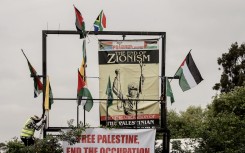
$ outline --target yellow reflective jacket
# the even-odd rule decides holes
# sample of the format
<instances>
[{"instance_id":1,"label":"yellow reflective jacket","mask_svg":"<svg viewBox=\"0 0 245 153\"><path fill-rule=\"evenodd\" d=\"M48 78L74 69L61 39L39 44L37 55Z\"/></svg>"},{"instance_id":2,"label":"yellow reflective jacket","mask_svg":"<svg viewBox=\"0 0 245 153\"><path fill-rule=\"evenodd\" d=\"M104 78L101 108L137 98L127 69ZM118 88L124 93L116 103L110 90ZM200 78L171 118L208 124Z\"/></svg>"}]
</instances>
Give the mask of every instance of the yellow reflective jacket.
<instances>
[{"instance_id":1,"label":"yellow reflective jacket","mask_svg":"<svg viewBox=\"0 0 245 153\"><path fill-rule=\"evenodd\" d=\"M22 127L21 135L19 136L24 137L25 137L29 138L33 136L35 131L35 127L33 125L33 121L30 117L26 122L23 128Z\"/></svg>"}]
</instances>

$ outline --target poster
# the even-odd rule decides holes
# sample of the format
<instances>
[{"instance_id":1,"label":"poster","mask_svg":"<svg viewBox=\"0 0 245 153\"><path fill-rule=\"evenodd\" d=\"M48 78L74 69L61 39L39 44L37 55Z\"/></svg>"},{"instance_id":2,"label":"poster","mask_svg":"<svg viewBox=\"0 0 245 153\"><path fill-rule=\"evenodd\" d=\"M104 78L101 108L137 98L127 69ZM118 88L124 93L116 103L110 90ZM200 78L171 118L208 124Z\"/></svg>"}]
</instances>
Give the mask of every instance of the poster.
<instances>
[{"instance_id":1,"label":"poster","mask_svg":"<svg viewBox=\"0 0 245 153\"><path fill-rule=\"evenodd\" d=\"M100 100L100 124L105 125L107 119L110 126L116 125L120 127L143 128L151 128L159 125L159 101L154 101L159 99L159 53L158 40L128 40L122 41L100 40L99 43L99 89L99 95L100 99L107 99L108 97L107 91L109 82L111 85L111 90L113 98L112 105L108 105L108 117L107 114L107 100Z\"/></svg>"},{"instance_id":2,"label":"poster","mask_svg":"<svg viewBox=\"0 0 245 153\"><path fill-rule=\"evenodd\" d=\"M82 135L79 139L79 142L73 145L70 145L66 142L62 142L63 150L64 153L131 153L135 152L140 153L154 153L155 141L156 129L115 129L93 128L88 128Z\"/></svg>"}]
</instances>

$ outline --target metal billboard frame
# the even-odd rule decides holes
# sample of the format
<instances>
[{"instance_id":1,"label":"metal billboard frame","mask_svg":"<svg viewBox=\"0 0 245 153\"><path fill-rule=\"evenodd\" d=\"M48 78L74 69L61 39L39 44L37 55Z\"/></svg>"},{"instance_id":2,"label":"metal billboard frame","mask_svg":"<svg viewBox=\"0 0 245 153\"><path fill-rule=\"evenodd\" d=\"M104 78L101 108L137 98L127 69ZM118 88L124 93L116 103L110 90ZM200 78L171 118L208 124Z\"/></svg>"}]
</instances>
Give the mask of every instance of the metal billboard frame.
<instances>
[{"instance_id":1,"label":"metal billboard frame","mask_svg":"<svg viewBox=\"0 0 245 153\"><path fill-rule=\"evenodd\" d=\"M161 39L161 46L162 44L161 51L162 51L161 62L161 95L159 100L157 101L160 101L161 111L161 128L156 130L163 133L163 148L162 152L165 153L169 153L170 133L167 126L167 110L166 93L165 89L166 89L165 63L166 59L166 32L159 32L137 31L97 31L99 32L91 31L87 31L84 33L78 31L66 30L43 30L42 33L42 67L43 87L44 85L43 92L43 116L45 112L44 104L45 96L46 79L47 73L47 35L59 34L60 35L91 35L120 35L123 37L123 41L127 35L134 36L159 36ZM65 127L44 127L43 132L43 137L46 137L46 133L49 132L57 132L58 130L65 129ZM63 99L61 98L52 98L55 100L76 100L76 98ZM174 80L174 77L167 77L169 78L173 78Z\"/></svg>"}]
</instances>

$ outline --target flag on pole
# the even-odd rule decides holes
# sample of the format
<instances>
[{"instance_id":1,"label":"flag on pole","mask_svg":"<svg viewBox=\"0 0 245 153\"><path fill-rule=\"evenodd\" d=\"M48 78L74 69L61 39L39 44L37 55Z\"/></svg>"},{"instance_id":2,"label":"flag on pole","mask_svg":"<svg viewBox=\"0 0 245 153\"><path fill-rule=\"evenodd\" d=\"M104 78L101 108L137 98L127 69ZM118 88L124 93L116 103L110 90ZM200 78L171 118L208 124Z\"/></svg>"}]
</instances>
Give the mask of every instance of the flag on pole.
<instances>
[{"instance_id":1,"label":"flag on pole","mask_svg":"<svg viewBox=\"0 0 245 153\"><path fill-rule=\"evenodd\" d=\"M87 87L86 83L83 78L83 77L79 71L78 69L78 83L77 92L78 104L79 106L82 102L82 106L84 106L84 109L89 112L92 109L93 105L93 99L91 94L88 88ZM82 99L84 100L81 100Z\"/></svg>"},{"instance_id":2,"label":"flag on pole","mask_svg":"<svg viewBox=\"0 0 245 153\"><path fill-rule=\"evenodd\" d=\"M82 75L83 79L85 82L86 83L87 83L86 76L86 71L87 63L86 65L87 60L86 53L86 41L84 38L83 43L82 53L83 52L82 62L79 70L81 75Z\"/></svg>"},{"instance_id":3,"label":"flag on pole","mask_svg":"<svg viewBox=\"0 0 245 153\"><path fill-rule=\"evenodd\" d=\"M106 28L106 17L103 11L104 10L102 10L97 18L94 23L94 31L103 31L104 28Z\"/></svg>"},{"instance_id":4,"label":"flag on pole","mask_svg":"<svg viewBox=\"0 0 245 153\"><path fill-rule=\"evenodd\" d=\"M51 105L54 103L52 97L53 99L53 95L49 79L49 77L47 77L46 82L45 98L44 106L45 110L51 110Z\"/></svg>"},{"instance_id":5,"label":"flag on pole","mask_svg":"<svg viewBox=\"0 0 245 153\"><path fill-rule=\"evenodd\" d=\"M110 76L109 76L107 85L106 94L108 96L107 101L107 107L110 107L112 105L113 101L113 95L111 85Z\"/></svg>"},{"instance_id":6,"label":"flag on pole","mask_svg":"<svg viewBox=\"0 0 245 153\"><path fill-rule=\"evenodd\" d=\"M169 80L170 79L166 78L166 96L169 96L170 98L171 103L175 102L172 90L170 84Z\"/></svg>"},{"instance_id":7,"label":"flag on pole","mask_svg":"<svg viewBox=\"0 0 245 153\"><path fill-rule=\"evenodd\" d=\"M188 90L199 84L203 79L192 57L190 51L180 66L175 75L179 77L179 84L183 92L184 91Z\"/></svg>"},{"instance_id":8,"label":"flag on pole","mask_svg":"<svg viewBox=\"0 0 245 153\"><path fill-rule=\"evenodd\" d=\"M82 32L82 34L80 34L80 38L84 38L85 36L85 23L83 18L82 15L78 9L74 6L76 18L76 22L75 23L77 30Z\"/></svg>"},{"instance_id":9,"label":"flag on pole","mask_svg":"<svg viewBox=\"0 0 245 153\"><path fill-rule=\"evenodd\" d=\"M25 57L27 61L28 65L31 75L32 78L33 76L34 86L34 98L38 97L38 95L42 92L43 88L43 86L42 81L41 83L39 76L38 78L37 73L36 71L31 64L25 54L23 50L21 49L23 54Z\"/></svg>"}]
</instances>

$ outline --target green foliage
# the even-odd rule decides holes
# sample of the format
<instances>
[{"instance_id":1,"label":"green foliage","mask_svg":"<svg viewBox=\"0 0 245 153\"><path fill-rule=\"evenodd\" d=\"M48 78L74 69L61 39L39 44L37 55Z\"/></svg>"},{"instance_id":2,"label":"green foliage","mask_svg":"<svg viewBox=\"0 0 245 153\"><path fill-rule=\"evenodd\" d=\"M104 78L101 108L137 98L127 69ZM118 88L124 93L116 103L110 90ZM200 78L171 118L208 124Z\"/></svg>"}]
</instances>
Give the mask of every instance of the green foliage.
<instances>
[{"instance_id":1,"label":"green foliage","mask_svg":"<svg viewBox=\"0 0 245 153\"><path fill-rule=\"evenodd\" d=\"M17 137L14 137L13 140L8 141L6 144L6 151L5 149L6 153L22 153L21 149L24 148L24 144L19 140L18 139Z\"/></svg>"},{"instance_id":2,"label":"green foliage","mask_svg":"<svg viewBox=\"0 0 245 153\"><path fill-rule=\"evenodd\" d=\"M0 143L0 148L5 147L7 145L4 143Z\"/></svg>"},{"instance_id":3,"label":"green foliage","mask_svg":"<svg viewBox=\"0 0 245 153\"><path fill-rule=\"evenodd\" d=\"M174 140L176 141L172 141L172 148L173 152L176 151L174 152L187 153L191 153L191 150L187 149L182 149L181 145L190 145L188 144L182 144L180 140Z\"/></svg>"},{"instance_id":4,"label":"green foliage","mask_svg":"<svg viewBox=\"0 0 245 153\"><path fill-rule=\"evenodd\" d=\"M168 113L168 127L171 132L171 139L180 138L198 138L200 144L199 148L196 148L195 152L202 153L211 153L209 152L222 153L230 152L235 153L241 153L245 152L245 141L244 137L245 133L245 87L235 87L231 92L227 93L223 93L219 96L216 96L212 103L204 110L199 107L190 106L187 110L179 113L177 113L171 109ZM178 142L172 145L174 149L183 152L179 146Z\"/></svg>"},{"instance_id":5,"label":"green foliage","mask_svg":"<svg viewBox=\"0 0 245 153\"><path fill-rule=\"evenodd\" d=\"M67 141L70 145L72 145L78 142L79 142L79 138L80 138L82 134L89 126L88 124L83 125L82 123L78 124L78 126L74 126L73 124L74 120L73 119L67 122L68 123L69 129L65 131L61 131L59 137L59 139L63 141Z\"/></svg>"},{"instance_id":6,"label":"green foliage","mask_svg":"<svg viewBox=\"0 0 245 153\"><path fill-rule=\"evenodd\" d=\"M63 151L61 144L60 144L58 139L56 137L49 135L45 138L44 139L40 139L36 140L35 144L33 146L27 147L26 148L30 150L32 151L30 152L41 153L62 153Z\"/></svg>"},{"instance_id":7,"label":"green foliage","mask_svg":"<svg viewBox=\"0 0 245 153\"><path fill-rule=\"evenodd\" d=\"M155 147L155 153L162 153L163 147L163 145L161 143L159 146Z\"/></svg>"},{"instance_id":8,"label":"green foliage","mask_svg":"<svg viewBox=\"0 0 245 153\"><path fill-rule=\"evenodd\" d=\"M63 150L60 143L59 144L58 139L52 136L47 136L46 138L42 139L37 139L35 140L35 144L31 146L27 146L27 147L22 143L23 142L17 139L19 138L13 138L13 140L8 141L5 149L6 153L62 153L63 151Z\"/></svg>"},{"instance_id":9,"label":"green foliage","mask_svg":"<svg viewBox=\"0 0 245 153\"><path fill-rule=\"evenodd\" d=\"M245 152L245 141L244 137L245 133L245 95L245 87L237 87L233 89L235 90L228 93L221 94L220 97L216 97L212 103L208 107L207 118L204 123L202 127L202 131L201 135L202 141L200 141L201 147L198 149L203 152L212 152L221 153L226 152L239 153Z\"/></svg>"},{"instance_id":10,"label":"green foliage","mask_svg":"<svg viewBox=\"0 0 245 153\"><path fill-rule=\"evenodd\" d=\"M213 115L215 116L219 114L224 114L229 113L227 114L235 113L233 114L239 117L244 119L245 115L245 95L244 97L245 92L245 88L243 87L236 87L234 91L231 92L226 94L222 94L219 98L217 96L215 99L212 104L209 108L212 109Z\"/></svg>"},{"instance_id":11,"label":"green foliage","mask_svg":"<svg viewBox=\"0 0 245 153\"><path fill-rule=\"evenodd\" d=\"M239 46L237 42L236 42L231 45L231 47L228 53L223 53L221 58L220 56L217 61L218 63L218 65L222 66L223 71L220 80L220 82L215 84L213 88L215 90L219 90L222 92L220 93L225 93L229 92L237 86L242 86L244 85L245 77L245 43L241 44L241 46Z\"/></svg>"},{"instance_id":12,"label":"green foliage","mask_svg":"<svg viewBox=\"0 0 245 153\"><path fill-rule=\"evenodd\" d=\"M201 127L204 121L205 117L205 112L201 107L189 106L186 111L183 111L179 114L172 110L171 109L168 113L168 128L171 132L171 139L184 138L199 138L200 134Z\"/></svg>"},{"instance_id":13,"label":"green foliage","mask_svg":"<svg viewBox=\"0 0 245 153\"><path fill-rule=\"evenodd\" d=\"M173 150L177 150L182 151L181 146L181 141L173 141L172 144L172 148Z\"/></svg>"}]
</instances>

